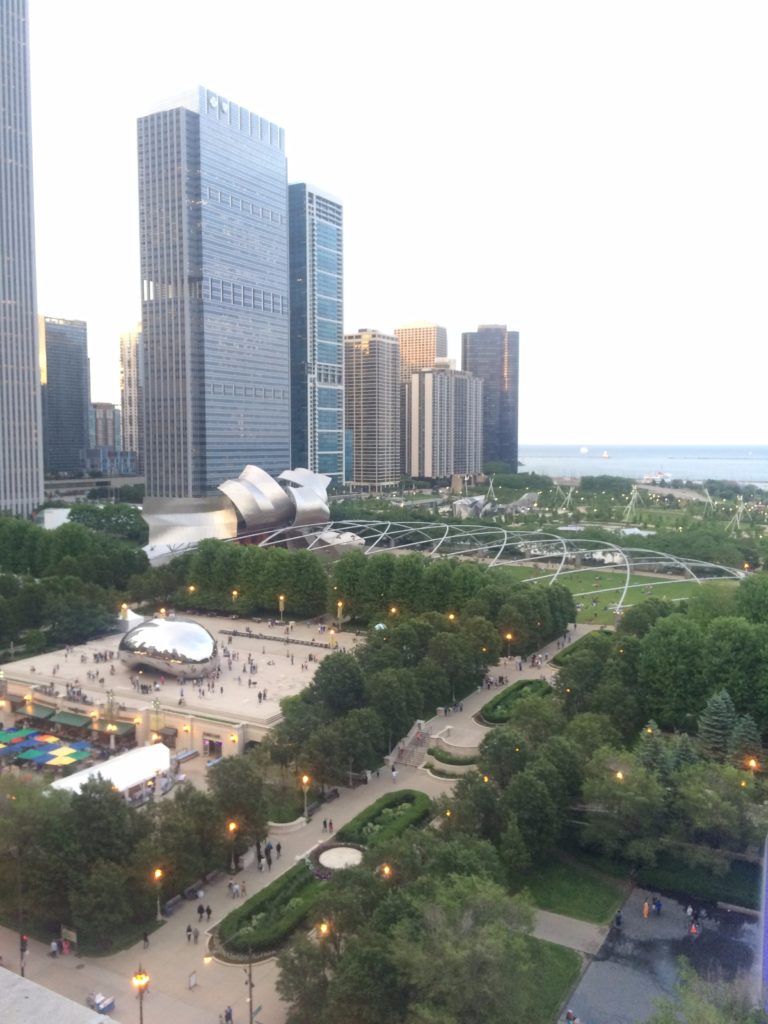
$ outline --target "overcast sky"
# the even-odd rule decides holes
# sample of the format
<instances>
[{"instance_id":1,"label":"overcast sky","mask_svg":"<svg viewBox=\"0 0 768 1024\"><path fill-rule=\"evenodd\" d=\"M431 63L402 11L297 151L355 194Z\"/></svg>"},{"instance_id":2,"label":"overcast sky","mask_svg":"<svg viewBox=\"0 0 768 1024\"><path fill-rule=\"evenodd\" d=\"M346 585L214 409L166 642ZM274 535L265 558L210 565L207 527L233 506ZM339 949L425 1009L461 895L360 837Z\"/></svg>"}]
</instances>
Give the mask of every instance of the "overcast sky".
<instances>
[{"instance_id":1,"label":"overcast sky","mask_svg":"<svg viewBox=\"0 0 768 1024\"><path fill-rule=\"evenodd\" d=\"M88 321L93 400L118 400L118 336L140 318L135 119L163 98L201 83L285 128L290 181L309 181L343 200L345 211L345 328L392 329L417 318L447 326L450 354L459 359L461 333L483 323L505 323L521 335L521 443L765 443L768 148L766 144L768 9L762 2L544 0L459 3L443 0L253 2L238 0L30 0L36 197L38 303L41 313Z\"/></svg>"}]
</instances>

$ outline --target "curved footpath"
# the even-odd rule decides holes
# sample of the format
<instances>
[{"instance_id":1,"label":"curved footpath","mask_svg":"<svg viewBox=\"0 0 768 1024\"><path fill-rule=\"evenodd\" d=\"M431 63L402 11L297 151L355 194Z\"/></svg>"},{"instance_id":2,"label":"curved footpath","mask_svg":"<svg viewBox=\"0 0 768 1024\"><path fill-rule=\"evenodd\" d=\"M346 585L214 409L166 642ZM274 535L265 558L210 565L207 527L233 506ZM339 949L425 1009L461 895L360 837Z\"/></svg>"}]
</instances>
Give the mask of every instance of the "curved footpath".
<instances>
[{"instance_id":1,"label":"curved footpath","mask_svg":"<svg viewBox=\"0 0 768 1024\"><path fill-rule=\"evenodd\" d=\"M248 1024L246 971L241 967L203 961L207 948L207 924L202 923L199 945L186 941L186 925L198 926L195 901L183 901L170 919L150 936L150 947L144 951L141 944L104 958L48 957L46 945L31 940L25 976L83 1005L88 992L94 990L116 997L114 1020L127 1023L137 1018L138 1011L130 980L140 963L151 977L150 988L144 1002L144 1024L163 1024L182 1019L187 1024L216 1024L226 1005L232 1006L235 1024ZM384 793L394 788L389 771L384 771L368 785L353 790L345 789L302 830L281 837L282 856L269 871L259 872L248 855L246 867L235 878L246 882L248 896L260 890L304 856L313 847L328 838L322 831L322 816L327 813L337 830ZM539 911L534 930L535 936L593 955L602 942L607 929ZM254 1006L262 1009L255 1015L260 1024L284 1024L286 1012L276 993L277 968L274 959L253 966ZM397 789L412 788L436 797L450 791L452 783L406 765L398 765ZM498 691L478 690L463 701L463 711L433 718L427 726L473 726L473 717ZM205 890L204 902L213 908L212 924L224 917L235 905L227 890L227 876L223 876ZM0 927L0 953L4 967L17 972L19 961L18 936L15 931ZM505 665L500 667L511 683L529 674ZM578 626L571 632L574 639L596 627ZM547 661L537 672L549 677L554 671ZM541 649L551 657L556 651L555 643Z\"/></svg>"}]
</instances>

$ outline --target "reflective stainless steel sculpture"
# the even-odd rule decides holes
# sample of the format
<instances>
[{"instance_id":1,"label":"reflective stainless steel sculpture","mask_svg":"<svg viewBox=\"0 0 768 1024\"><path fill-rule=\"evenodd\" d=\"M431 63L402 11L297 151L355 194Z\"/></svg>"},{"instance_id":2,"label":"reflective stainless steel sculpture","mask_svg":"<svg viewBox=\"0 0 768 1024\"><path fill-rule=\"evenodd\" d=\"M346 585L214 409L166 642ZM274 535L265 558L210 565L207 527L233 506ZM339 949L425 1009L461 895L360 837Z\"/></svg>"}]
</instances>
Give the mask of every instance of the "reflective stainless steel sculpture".
<instances>
[{"instance_id":1,"label":"reflective stainless steel sculpture","mask_svg":"<svg viewBox=\"0 0 768 1024\"><path fill-rule=\"evenodd\" d=\"M199 678L214 672L218 665L218 652L217 641L204 627L195 622L175 619L156 618L147 621L129 631L121 640L119 646L119 657L122 662L131 667L147 666L170 675Z\"/></svg>"}]
</instances>

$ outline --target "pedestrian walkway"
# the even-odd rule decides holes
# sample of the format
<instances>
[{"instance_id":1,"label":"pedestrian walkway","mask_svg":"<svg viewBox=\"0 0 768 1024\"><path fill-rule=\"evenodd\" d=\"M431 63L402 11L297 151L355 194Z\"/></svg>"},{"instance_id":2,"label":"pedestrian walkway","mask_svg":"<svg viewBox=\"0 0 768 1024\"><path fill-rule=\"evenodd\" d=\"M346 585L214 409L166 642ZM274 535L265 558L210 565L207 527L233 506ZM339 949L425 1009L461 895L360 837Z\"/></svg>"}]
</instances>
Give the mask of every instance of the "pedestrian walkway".
<instances>
[{"instance_id":1,"label":"pedestrian walkway","mask_svg":"<svg viewBox=\"0 0 768 1024\"><path fill-rule=\"evenodd\" d=\"M542 910L536 910L533 932L534 937L593 956L597 954L604 942L609 930L607 926L593 924Z\"/></svg>"},{"instance_id":2,"label":"pedestrian walkway","mask_svg":"<svg viewBox=\"0 0 768 1024\"><path fill-rule=\"evenodd\" d=\"M46 945L31 940L26 973L28 978L83 1004L89 990L116 996L115 1020L128 1021L138 1014L130 980L140 963L152 978L144 1004L144 1024L162 1024L181 1019L187 1024L214 1024L227 1004L234 1008L234 1024L244 1024L248 1019L245 981L243 967L203 961L207 950L205 924L199 925L196 910L199 900L183 901L170 919L151 935L148 950L140 942L130 949L102 958L48 957ZM436 778L410 764L400 764L395 786L388 771L372 777L370 784L351 789L340 788L340 797L327 807L336 831L384 793L399 789L415 788L435 798L451 791L453 781ZM252 862L235 879L245 880L249 897L267 885L329 836L322 832L322 817L318 815L297 832L279 836L283 855L273 862L272 872L260 872ZM534 935L589 953L597 939L593 926L539 911ZM273 959L253 965L254 1003L263 1007L257 1018L264 1024L285 1024L286 1010L276 992L277 967ZM210 927L229 913L235 903L228 891L226 875L205 888L203 901L214 909ZM457 727L478 729L472 718L498 690L479 690L464 699L462 710L449 714L447 721ZM18 966L18 934L4 927L0 931L0 954L5 965L13 970ZM201 927L200 945L187 942L186 925ZM437 715L421 730L425 733L444 726L447 718ZM501 672L509 677L508 685L527 674L505 665ZM572 640L595 627L580 626L571 631ZM546 661L536 672L551 678L552 668ZM551 657L557 649L554 643L543 650Z\"/></svg>"}]
</instances>

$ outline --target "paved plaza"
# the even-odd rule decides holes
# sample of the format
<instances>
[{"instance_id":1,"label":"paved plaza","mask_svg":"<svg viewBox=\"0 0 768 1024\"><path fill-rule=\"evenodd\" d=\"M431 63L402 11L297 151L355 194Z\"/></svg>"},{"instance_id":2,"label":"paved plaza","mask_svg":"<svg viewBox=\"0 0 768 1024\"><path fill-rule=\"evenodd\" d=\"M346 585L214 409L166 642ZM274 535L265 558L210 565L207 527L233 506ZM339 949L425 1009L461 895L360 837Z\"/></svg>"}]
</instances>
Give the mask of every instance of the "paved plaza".
<instances>
[{"instance_id":1,"label":"paved plaza","mask_svg":"<svg viewBox=\"0 0 768 1024\"><path fill-rule=\"evenodd\" d=\"M162 674L146 669L141 676L150 686L150 693L136 691L131 681L138 673L118 660L116 651L123 633L116 633L64 651L56 651L9 663L3 666L6 677L34 686L53 684L66 708L87 714L91 707L66 699L66 685L78 687L98 706L104 704L107 692L112 690L118 703L126 709L121 717L150 706L156 698L168 712L216 716L255 723L267 729L280 718L280 700L299 692L310 682L319 663L333 650L352 650L358 639L352 632L333 633L314 621L270 626L266 621L180 613L179 618L200 622L219 643L221 673L213 690L201 689L189 680L183 686L183 709L179 704L182 687L179 681L167 676L158 691L153 686ZM233 630L244 634L250 628L252 635L228 636ZM112 654L111 660L97 661L95 657ZM257 670L249 673L249 655ZM308 646L311 641L324 646ZM267 697L258 700L265 689Z\"/></svg>"}]
</instances>

